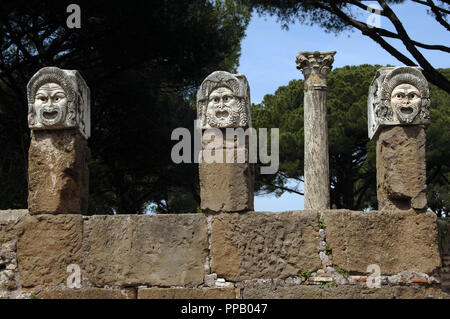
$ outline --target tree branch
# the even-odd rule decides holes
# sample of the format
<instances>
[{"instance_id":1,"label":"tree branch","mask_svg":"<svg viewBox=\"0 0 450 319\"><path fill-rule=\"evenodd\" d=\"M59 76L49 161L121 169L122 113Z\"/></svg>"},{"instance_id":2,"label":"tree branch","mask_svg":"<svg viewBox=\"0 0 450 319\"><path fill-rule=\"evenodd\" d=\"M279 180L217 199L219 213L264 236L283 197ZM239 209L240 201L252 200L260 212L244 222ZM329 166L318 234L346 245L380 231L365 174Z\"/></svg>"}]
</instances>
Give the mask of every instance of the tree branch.
<instances>
[{"instance_id":1,"label":"tree branch","mask_svg":"<svg viewBox=\"0 0 450 319\"><path fill-rule=\"evenodd\" d=\"M450 26L444 19L442 15L439 11L437 6L436 6L432 0L427 0L427 1L430 5L431 9L435 16L435 19L443 26L449 31L450 31ZM446 14L450 13L448 10Z\"/></svg>"},{"instance_id":2,"label":"tree branch","mask_svg":"<svg viewBox=\"0 0 450 319\"><path fill-rule=\"evenodd\" d=\"M268 185L273 186L275 188L277 188L281 190L293 193L304 196L304 193L288 188L278 185L276 185L272 183L268 183Z\"/></svg>"},{"instance_id":3,"label":"tree branch","mask_svg":"<svg viewBox=\"0 0 450 319\"><path fill-rule=\"evenodd\" d=\"M437 11L441 11L442 12L445 14L450 14L450 11L440 7L437 7L431 0L432 5L436 8ZM412 0L414 2L427 6L431 7L430 1Z\"/></svg>"},{"instance_id":4,"label":"tree branch","mask_svg":"<svg viewBox=\"0 0 450 319\"><path fill-rule=\"evenodd\" d=\"M393 24L401 40L407 49L412 55L423 69L423 73L428 80L429 81L438 86L450 93L450 82L440 73L435 70L432 66L417 49L412 42L410 38L399 19L387 4L384 0L377 0L383 9L386 13L386 15Z\"/></svg>"},{"instance_id":5,"label":"tree branch","mask_svg":"<svg viewBox=\"0 0 450 319\"><path fill-rule=\"evenodd\" d=\"M398 19L387 4L383 1L379 0L379 2L385 11L387 16L395 26L398 33L399 38L403 43L407 49L413 56L416 59L417 63L413 61L396 49L385 40L374 29L370 28L365 24L353 19L348 16L333 3L330 4L330 7L324 6L322 8L334 14L335 14L345 22L360 30L365 35L366 35L376 42L389 53L407 66L414 66L418 64L423 68L423 72L428 81L434 84L440 88L450 93L450 83L442 74L435 70L417 49L414 45Z\"/></svg>"}]
</instances>

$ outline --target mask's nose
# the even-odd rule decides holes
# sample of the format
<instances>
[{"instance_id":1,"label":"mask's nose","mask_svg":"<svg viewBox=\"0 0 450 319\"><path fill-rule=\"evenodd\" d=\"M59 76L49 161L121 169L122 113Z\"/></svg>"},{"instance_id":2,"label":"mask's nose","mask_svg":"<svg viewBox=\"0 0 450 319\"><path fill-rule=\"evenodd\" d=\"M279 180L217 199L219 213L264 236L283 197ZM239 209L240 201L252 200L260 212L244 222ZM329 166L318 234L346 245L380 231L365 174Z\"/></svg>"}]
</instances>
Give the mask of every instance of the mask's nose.
<instances>
[{"instance_id":1,"label":"mask's nose","mask_svg":"<svg viewBox=\"0 0 450 319\"><path fill-rule=\"evenodd\" d=\"M53 109L54 105L53 106L53 101L50 99L44 104L44 108L47 109Z\"/></svg>"},{"instance_id":2,"label":"mask's nose","mask_svg":"<svg viewBox=\"0 0 450 319\"><path fill-rule=\"evenodd\" d=\"M218 107L219 109L223 109L225 105L223 99L220 99L219 104L218 102Z\"/></svg>"}]
</instances>

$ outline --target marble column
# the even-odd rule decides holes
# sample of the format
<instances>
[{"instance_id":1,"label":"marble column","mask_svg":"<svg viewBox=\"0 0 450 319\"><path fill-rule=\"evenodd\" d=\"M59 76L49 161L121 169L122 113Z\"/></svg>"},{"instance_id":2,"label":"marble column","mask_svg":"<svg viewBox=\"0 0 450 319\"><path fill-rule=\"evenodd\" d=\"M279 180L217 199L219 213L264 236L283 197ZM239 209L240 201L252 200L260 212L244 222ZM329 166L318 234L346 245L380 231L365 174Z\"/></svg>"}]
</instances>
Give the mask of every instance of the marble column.
<instances>
[{"instance_id":1,"label":"marble column","mask_svg":"<svg viewBox=\"0 0 450 319\"><path fill-rule=\"evenodd\" d=\"M331 69L334 59L335 51L327 52L300 52L296 60L297 64L297 68L301 70L305 78L304 87L304 137L305 141L304 158L304 209L330 209L330 201L329 163L328 144L328 131L326 102L327 76Z\"/></svg>"}]
</instances>

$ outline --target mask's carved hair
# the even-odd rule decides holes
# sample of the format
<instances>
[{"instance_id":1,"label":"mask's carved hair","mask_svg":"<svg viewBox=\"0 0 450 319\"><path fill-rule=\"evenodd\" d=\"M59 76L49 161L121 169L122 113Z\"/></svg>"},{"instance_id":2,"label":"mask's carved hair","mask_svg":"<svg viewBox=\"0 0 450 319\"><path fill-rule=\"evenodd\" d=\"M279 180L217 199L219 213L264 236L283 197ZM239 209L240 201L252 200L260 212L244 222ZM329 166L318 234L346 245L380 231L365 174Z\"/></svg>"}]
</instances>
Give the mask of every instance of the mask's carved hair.
<instances>
[{"instance_id":1,"label":"mask's carved hair","mask_svg":"<svg viewBox=\"0 0 450 319\"><path fill-rule=\"evenodd\" d=\"M35 98L36 94L40 87L48 83L55 83L61 86L65 93L67 98L67 113L65 121L67 126L74 126L76 123L76 102L78 98L74 88L73 88L67 75L61 69L54 67L45 67L40 70L32 77L28 83L27 88L28 112L28 123L30 127L36 126L36 112L34 108Z\"/></svg>"}]
</instances>

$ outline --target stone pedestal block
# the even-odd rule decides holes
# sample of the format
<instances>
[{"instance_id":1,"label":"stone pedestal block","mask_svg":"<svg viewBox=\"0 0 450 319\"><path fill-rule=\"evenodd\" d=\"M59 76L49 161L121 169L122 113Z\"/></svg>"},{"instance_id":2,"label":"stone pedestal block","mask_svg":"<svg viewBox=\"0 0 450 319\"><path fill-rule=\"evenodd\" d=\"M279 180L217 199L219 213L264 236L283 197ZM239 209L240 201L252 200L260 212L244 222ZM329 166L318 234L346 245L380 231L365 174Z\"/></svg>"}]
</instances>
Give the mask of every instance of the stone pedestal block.
<instances>
[{"instance_id":1,"label":"stone pedestal block","mask_svg":"<svg viewBox=\"0 0 450 319\"><path fill-rule=\"evenodd\" d=\"M89 182L87 162L89 155L89 151L86 140L76 129L67 129L65 130L36 130L32 131L29 153L29 168L28 166L29 180L28 207L31 214L82 214L87 213L88 199L88 186Z\"/></svg>"},{"instance_id":2,"label":"stone pedestal block","mask_svg":"<svg viewBox=\"0 0 450 319\"><path fill-rule=\"evenodd\" d=\"M202 137L202 150L200 154L201 158L199 165L200 195L201 197L201 209L206 212L236 212L254 210L254 164L249 163L249 139L244 137L240 142L238 138L227 137L225 129L220 129L221 134L212 138L213 132L205 131Z\"/></svg>"},{"instance_id":3,"label":"stone pedestal block","mask_svg":"<svg viewBox=\"0 0 450 319\"><path fill-rule=\"evenodd\" d=\"M329 210L322 213L322 217L325 225L326 241L332 252L331 258L334 266L342 268L351 273L368 273L367 267L372 264L378 264L382 275L394 275L404 271L411 271L429 274L436 274L441 266L437 221L436 213L430 212L418 214L412 210L408 211L380 211L362 212L343 210Z\"/></svg>"},{"instance_id":4,"label":"stone pedestal block","mask_svg":"<svg viewBox=\"0 0 450 319\"><path fill-rule=\"evenodd\" d=\"M212 216L211 229L211 271L227 281L237 281L253 279L276 278L285 278L291 276L295 276L308 269L314 271L321 268L317 245L319 232L318 213L314 211L295 211L282 213L257 213L253 212L244 214L223 214Z\"/></svg>"},{"instance_id":5,"label":"stone pedestal block","mask_svg":"<svg viewBox=\"0 0 450 319\"><path fill-rule=\"evenodd\" d=\"M45 215L31 216L27 215L19 223L20 231L17 249L18 264L20 273L20 279L23 287L34 287L40 285L55 285L66 284L68 275L67 268L71 263L82 267L82 252L83 218L81 215Z\"/></svg>"},{"instance_id":6,"label":"stone pedestal block","mask_svg":"<svg viewBox=\"0 0 450 319\"><path fill-rule=\"evenodd\" d=\"M424 127L421 125L412 125L410 126L392 126L382 128L377 140L377 193L379 210L407 210L411 209L420 210L426 210L427 206L426 189L426 172L425 149L426 139Z\"/></svg>"},{"instance_id":7,"label":"stone pedestal block","mask_svg":"<svg viewBox=\"0 0 450 319\"><path fill-rule=\"evenodd\" d=\"M137 299L235 299L235 288L140 288L138 291L138 295Z\"/></svg>"},{"instance_id":8,"label":"stone pedestal block","mask_svg":"<svg viewBox=\"0 0 450 319\"><path fill-rule=\"evenodd\" d=\"M153 285L162 287L179 286L195 286L203 283L205 273L204 268L208 246L206 217L202 214L189 214L175 215L170 214L152 216L146 215L140 216L134 215L112 216L92 216L85 222L84 235L85 267L86 276L94 286L126 286Z\"/></svg>"},{"instance_id":9,"label":"stone pedestal block","mask_svg":"<svg viewBox=\"0 0 450 319\"><path fill-rule=\"evenodd\" d=\"M253 210L254 206L254 166L250 163L199 163L200 192L201 198L201 209L206 212L236 212Z\"/></svg>"}]
</instances>

